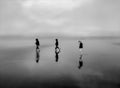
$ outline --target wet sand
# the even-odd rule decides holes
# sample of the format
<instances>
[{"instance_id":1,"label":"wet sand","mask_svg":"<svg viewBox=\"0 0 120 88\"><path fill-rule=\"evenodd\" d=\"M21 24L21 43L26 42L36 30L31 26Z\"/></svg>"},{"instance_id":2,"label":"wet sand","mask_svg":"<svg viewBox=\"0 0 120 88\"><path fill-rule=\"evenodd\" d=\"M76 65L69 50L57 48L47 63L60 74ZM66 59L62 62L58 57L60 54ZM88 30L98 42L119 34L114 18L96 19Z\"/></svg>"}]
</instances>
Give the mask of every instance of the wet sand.
<instances>
[{"instance_id":1,"label":"wet sand","mask_svg":"<svg viewBox=\"0 0 120 88\"><path fill-rule=\"evenodd\" d=\"M25 40L17 41L16 43L16 40L10 41L6 40L6 41L1 40L0 47L1 47L0 52L0 88L119 88L120 86L120 52L119 39L117 40L106 40L108 39L102 40L82 40L82 41L84 45L83 53L83 59L82 57L83 62L83 66L79 69L78 68L79 62L79 58L81 54L78 48L79 47L77 39L71 40L64 40L60 39L59 45L61 49L61 53L59 55L59 61L55 63L55 44L54 46L55 41L53 40L47 40L47 39L41 41L40 54L40 59L39 63L35 63L35 48L34 41L32 40Z\"/></svg>"}]
</instances>

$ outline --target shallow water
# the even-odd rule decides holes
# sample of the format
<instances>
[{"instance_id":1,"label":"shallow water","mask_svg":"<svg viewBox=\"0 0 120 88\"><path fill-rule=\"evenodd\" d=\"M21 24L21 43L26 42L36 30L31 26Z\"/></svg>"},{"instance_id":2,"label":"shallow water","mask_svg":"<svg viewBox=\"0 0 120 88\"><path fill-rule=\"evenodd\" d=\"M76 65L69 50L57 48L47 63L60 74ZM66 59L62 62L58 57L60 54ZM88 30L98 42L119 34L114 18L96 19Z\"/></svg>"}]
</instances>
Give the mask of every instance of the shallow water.
<instances>
[{"instance_id":1,"label":"shallow water","mask_svg":"<svg viewBox=\"0 0 120 88\"><path fill-rule=\"evenodd\" d=\"M0 52L0 88L108 88L119 88L120 86L120 46L118 46L120 39L109 40L105 39L106 40L82 40L83 44L84 44L84 48L80 54L80 52L78 48L78 40L64 40L60 39L59 41L61 52L59 55L59 61L55 63L55 41L46 39L40 41L41 45L40 50L40 58L39 63L35 63L35 48L34 41L32 40L24 40L18 41L14 40L10 41L1 40L0 47L1 47ZM79 64L79 59L81 54L83 55L81 61L83 61L83 65L80 69L78 68Z\"/></svg>"}]
</instances>

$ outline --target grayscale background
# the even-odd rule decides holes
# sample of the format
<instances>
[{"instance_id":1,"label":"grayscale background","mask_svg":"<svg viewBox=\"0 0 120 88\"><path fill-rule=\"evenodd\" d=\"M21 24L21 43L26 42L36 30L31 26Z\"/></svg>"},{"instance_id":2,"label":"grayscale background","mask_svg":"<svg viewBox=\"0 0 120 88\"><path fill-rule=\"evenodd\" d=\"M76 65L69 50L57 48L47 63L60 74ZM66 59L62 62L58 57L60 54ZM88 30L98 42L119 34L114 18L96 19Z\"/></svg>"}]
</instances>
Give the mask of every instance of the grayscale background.
<instances>
[{"instance_id":1,"label":"grayscale background","mask_svg":"<svg viewBox=\"0 0 120 88\"><path fill-rule=\"evenodd\" d=\"M0 0L0 88L119 88L120 86L120 0ZM35 42L35 38L39 38L40 44L40 59L39 63L35 63L35 47L36 49ZM59 55L59 62L55 63L55 39L58 38L59 44L61 51ZM79 58L81 54L79 50L79 39L83 42L84 47L82 52L83 58L82 57L83 62L83 66L79 70L78 68L79 62Z\"/></svg>"}]
</instances>

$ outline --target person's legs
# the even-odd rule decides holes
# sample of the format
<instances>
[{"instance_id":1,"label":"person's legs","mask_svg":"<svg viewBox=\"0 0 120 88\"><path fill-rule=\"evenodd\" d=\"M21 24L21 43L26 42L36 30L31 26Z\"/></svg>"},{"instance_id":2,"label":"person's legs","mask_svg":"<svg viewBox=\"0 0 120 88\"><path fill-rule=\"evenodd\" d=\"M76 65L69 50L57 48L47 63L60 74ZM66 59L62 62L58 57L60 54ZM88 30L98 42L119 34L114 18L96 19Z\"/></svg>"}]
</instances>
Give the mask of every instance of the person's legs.
<instances>
[{"instance_id":1,"label":"person's legs","mask_svg":"<svg viewBox=\"0 0 120 88\"><path fill-rule=\"evenodd\" d=\"M39 46L37 44L36 49L39 49Z\"/></svg>"}]
</instances>

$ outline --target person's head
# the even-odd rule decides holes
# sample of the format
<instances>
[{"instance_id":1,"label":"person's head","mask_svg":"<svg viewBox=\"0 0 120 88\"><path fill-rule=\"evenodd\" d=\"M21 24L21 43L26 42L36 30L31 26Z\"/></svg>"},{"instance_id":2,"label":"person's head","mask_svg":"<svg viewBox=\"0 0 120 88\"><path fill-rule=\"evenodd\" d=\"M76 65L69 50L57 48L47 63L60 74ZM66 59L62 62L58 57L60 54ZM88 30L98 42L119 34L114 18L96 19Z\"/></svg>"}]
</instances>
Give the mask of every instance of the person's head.
<instances>
[{"instance_id":1,"label":"person's head","mask_svg":"<svg viewBox=\"0 0 120 88\"><path fill-rule=\"evenodd\" d=\"M36 41L38 41L38 38L36 38Z\"/></svg>"},{"instance_id":2,"label":"person's head","mask_svg":"<svg viewBox=\"0 0 120 88\"><path fill-rule=\"evenodd\" d=\"M77 41L80 43L81 43L81 41Z\"/></svg>"},{"instance_id":3,"label":"person's head","mask_svg":"<svg viewBox=\"0 0 120 88\"><path fill-rule=\"evenodd\" d=\"M54 39L57 41L58 41L58 39Z\"/></svg>"}]
</instances>

